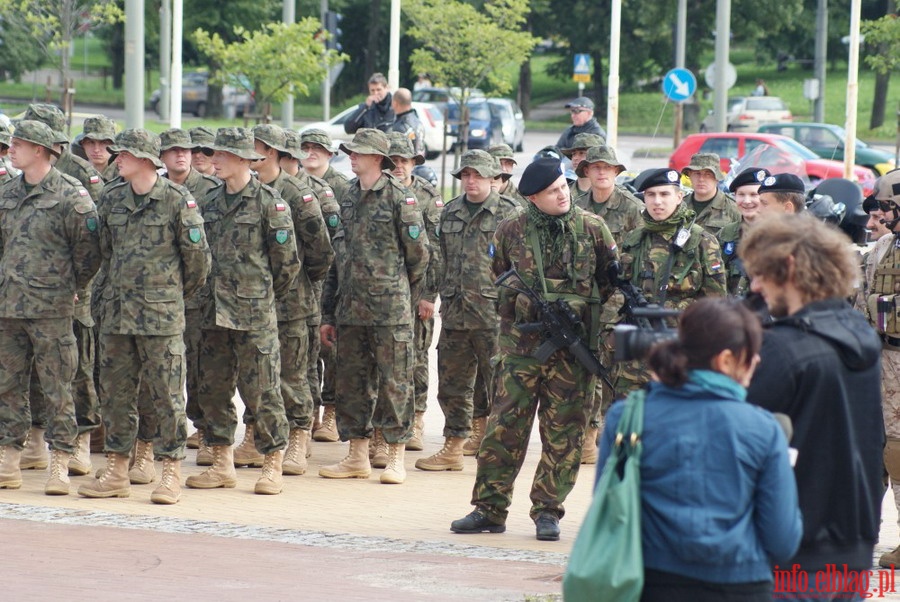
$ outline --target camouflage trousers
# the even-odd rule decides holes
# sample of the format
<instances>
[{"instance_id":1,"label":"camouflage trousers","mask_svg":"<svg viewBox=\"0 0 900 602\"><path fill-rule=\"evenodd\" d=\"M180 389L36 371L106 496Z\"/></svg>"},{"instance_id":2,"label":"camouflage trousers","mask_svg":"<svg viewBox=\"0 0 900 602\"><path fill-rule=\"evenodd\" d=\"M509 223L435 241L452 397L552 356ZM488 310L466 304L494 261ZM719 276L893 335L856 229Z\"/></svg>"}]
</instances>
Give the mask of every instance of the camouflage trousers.
<instances>
[{"instance_id":1,"label":"camouflage trousers","mask_svg":"<svg viewBox=\"0 0 900 602\"><path fill-rule=\"evenodd\" d=\"M130 454L138 434L138 393L146 390L146 409L155 429L148 439L154 441L154 456L183 460L186 435L186 422L184 410L185 348L182 334L156 336L113 334L101 333L100 338L100 401L105 434L105 451L125 455Z\"/></svg>"},{"instance_id":2,"label":"camouflage trousers","mask_svg":"<svg viewBox=\"0 0 900 602\"><path fill-rule=\"evenodd\" d=\"M0 318L0 446L12 445L21 449L32 423L29 399L29 389L32 370L37 373L45 397L47 422L45 438L52 448L73 453L77 430L71 386L78 363L76 339L73 333L71 317L42 319L18 319Z\"/></svg>"},{"instance_id":3,"label":"camouflage trousers","mask_svg":"<svg viewBox=\"0 0 900 602\"><path fill-rule=\"evenodd\" d=\"M490 389L492 370L491 360L498 352L498 329L454 330L442 328L438 344L438 400L445 417L444 437L458 437L467 438L470 433L473 417L483 417L490 414Z\"/></svg>"},{"instance_id":4,"label":"camouflage trousers","mask_svg":"<svg viewBox=\"0 0 900 602\"><path fill-rule=\"evenodd\" d=\"M415 361L414 376L414 409L415 413L425 412L427 408L429 377L429 350L433 341L434 327L434 319L422 320L417 317L414 320Z\"/></svg>"},{"instance_id":5,"label":"camouflage trousers","mask_svg":"<svg viewBox=\"0 0 900 602\"><path fill-rule=\"evenodd\" d=\"M601 377L594 377L591 389L591 410L589 418L588 427L600 429L603 423L603 418L611 405L617 399L615 390ZM613 330L606 329L601 333L600 342L600 348L597 355L602 365L607 369L608 379L615 386L618 373L618 365L613 360L614 351L613 338Z\"/></svg>"},{"instance_id":6,"label":"camouflage trousers","mask_svg":"<svg viewBox=\"0 0 900 602\"><path fill-rule=\"evenodd\" d=\"M288 434L287 421L280 388L280 358L278 334L273 330L239 331L221 328L205 329L201 331L198 402L206 425L206 444L213 446L233 445L238 416L232 399L236 388L244 404L255 418L254 441L257 451L266 454L285 448Z\"/></svg>"},{"instance_id":7,"label":"camouflage trousers","mask_svg":"<svg viewBox=\"0 0 900 602\"><path fill-rule=\"evenodd\" d=\"M404 443L412 436L413 406L413 374L415 355L413 344L413 328L411 323L391 326L358 326L342 325L337 327L337 356L341 360L335 365L336 389L336 420L341 440L373 437L373 428L380 429L387 443Z\"/></svg>"},{"instance_id":8,"label":"camouflage trousers","mask_svg":"<svg viewBox=\"0 0 900 602\"><path fill-rule=\"evenodd\" d=\"M887 442L885 450L885 463L894 497L896 507L900 510L900 350L894 350L884 349L882 353L882 406Z\"/></svg>"},{"instance_id":9,"label":"camouflage trousers","mask_svg":"<svg viewBox=\"0 0 900 602\"><path fill-rule=\"evenodd\" d=\"M563 503L573 487L579 471L584 432L590 409L589 395L590 375L567 351L561 350L553 354L544 366L532 357L504 354L495 370L493 403L487 423L485 436L477 457L477 473L471 502L492 520L502 523L506 521L515 480L522 467L536 413L543 450L532 483L530 516L534 518L542 512L551 512L562 518L565 512Z\"/></svg>"},{"instance_id":10,"label":"camouflage trousers","mask_svg":"<svg viewBox=\"0 0 900 602\"><path fill-rule=\"evenodd\" d=\"M321 393L320 397L322 405L334 405L336 397L336 350L336 346L328 347L324 345L320 345L319 358L320 362L318 366L320 370L319 376L321 384Z\"/></svg>"},{"instance_id":11,"label":"camouflage trousers","mask_svg":"<svg viewBox=\"0 0 900 602\"><path fill-rule=\"evenodd\" d=\"M318 409L322 404L322 393L320 373L320 354L322 345L320 339L320 318L316 316L316 320L307 320L307 337L309 343L307 357L307 380L312 400L313 416L317 415Z\"/></svg>"},{"instance_id":12,"label":"camouflage trousers","mask_svg":"<svg viewBox=\"0 0 900 602\"><path fill-rule=\"evenodd\" d=\"M78 363L71 387L74 403L77 428L79 434L93 430L101 425L99 399L94 376L97 341L93 327L85 326L76 319L73 323L73 330L76 341L78 356ZM29 394L33 427L47 429L48 420L47 403L36 370L32 370Z\"/></svg>"}]
</instances>

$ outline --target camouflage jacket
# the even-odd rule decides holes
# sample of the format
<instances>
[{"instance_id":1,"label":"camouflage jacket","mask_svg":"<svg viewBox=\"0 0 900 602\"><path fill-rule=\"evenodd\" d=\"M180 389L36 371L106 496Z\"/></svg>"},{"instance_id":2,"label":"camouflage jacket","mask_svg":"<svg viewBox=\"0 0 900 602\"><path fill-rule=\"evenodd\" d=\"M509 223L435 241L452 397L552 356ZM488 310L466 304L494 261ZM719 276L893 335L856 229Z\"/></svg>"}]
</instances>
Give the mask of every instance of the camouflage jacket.
<instances>
[{"instance_id":1,"label":"camouflage jacket","mask_svg":"<svg viewBox=\"0 0 900 602\"><path fill-rule=\"evenodd\" d=\"M435 303L439 286L439 282L443 269L442 251L439 244L438 227L444 204L441 196L430 182L413 174L410 189L416 196L422 212L429 241L429 261L425 281L422 290L421 299Z\"/></svg>"},{"instance_id":2,"label":"camouflage jacket","mask_svg":"<svg viewBox=\"0 0 900 602\"><path fill-rule=\"evenodd\" d=\"M333 190L336 198L339 199L350 189L351 179L342 173L336 170L333 166L330 165L321 179L325 181Z\"/></svg>"},{"instance_id":3,"label":"camouflage jacket","mask_svg":"<svg viewBox=\"0 0 900 602\"><path fill-rule=\"evenodd\" d=\"M353 180L346 194L340 197L341 223L333 241L335 261L323 288L323 324L385 326L412 323L412 302L420 293L428 263L428 240L421 211L415 196L392 176L383 173L370 190L362 190L358 180Z\"/></svg>"},{"instance_id":4,"label":"camouflage jacket","mask_svg":"<svg viewBox=\"0 0 900 602\"><path fill-rule=\"evenodd\" d=\"M16 174L13 169L6 157L2 157L0 160L0 185L14 178Z\"/></svg>"},{"instance_id":5,"label":"camouflage jacket","mask_svg":"<svg viewBox=\"0 0 900 602\"><path fill-rule=\"evenodd\" d=\"M208 286L203 292L203 328L221 327L241 331L277 328L275 300L280 300L290 294L291 286L301 269L294 232L290 207L281 198L277 191L260 183L256 178L251 178L232 205L227 204L225 184L221 183L209 193L200 205L212 255L212 265Z\"/></svg>"},{"instance_id":6,"label":"camouflage jacket","mask_svg":"<svg viewBox=\"0 0 900 602\"><path fill-rule=\"evenodd\" d=\"M324 280L334 257L334 254L324 220L313 190L297 178L290 176L282 170L276 178L267 185L277 190L290 207L301 270L295 279L287 296L277 300L276 309L279 322L305 319L319 313L319 300L312 284Z\"/></svg>"},{"instance_id":7,"label":"camouflage jacket","mask_svg":"<svg viewBox=\"0 0 900 602\"><path fill-rule=\"evenodd\" d=\"M610 263L618 260L615 241L602 220L576 206L574 220L577 246L574 256L568 252L551 264L547 263L546 249L541 250L544 257L544 281L549 295L562 296L581 319L582 327L581 335L589 345L595 344L599 326L599 307L615 289L609 278ZM499 225L494 237L494 253L491 267L494 278L515 267L527 284L540 294L544 291L538 275L535 254L528 238L536 237L536 226L530 222L527 212L522 211ZM542 332L521 333L515 325L538 321L536 309L526 295L502 287L499 291L500 349L505 352L529 357L542 342Z\"/></svg>"},{"instance_id":8,"label":"camouflage jacket","mask_svg":"<svg viewBox=\"0 0 900 602\"><path fill-rule=\"evenodd\" d=\"M616 185L608 201L601 203L595 203L590 190L578 196L574 201L576 205L595 215L602 217L617 243L621 244L625 235L635 229L643 223L641 213L644 208L643 203L627 190Z\"/></svg>"},{"instance_id":9,"label":"camouflage jacket","mask_svg":"<svg viewBox=\"0 0 900 602\"><path fill-rule=\"evenodd\" d=\"M728 295L738 297L744 297L749 291L749 279L743 268L742 262L738 256L738 248L740 239L743 233L744 221L738 221L723 227L718 236L718 241L721 248L725 271Z\"/></svg>"},{"instance_id":10,"label":"camouflage jacket","mask_svg":"<svg viewBox=\"0 0 900 602\"><path fill-rule=\"evenodd\" d=\"M105 189L100 205L101 229L101 245L107 276L102 292L100 329L102 333L138 335L173 335L185 331L184 298L198 291L205 283L210 267L210 253L197 203L185 188L159 176L151 191L142 199L136 199L131 185L127 182Z\"/></svg>"},{"instance_id":11,"label":"camouflage jacket","mask_svg":"<svg viewBox=\"0 0 900 602\"><path fill-rule=\"evenodd\" d=\"M496 191L492 191L473 216L467 206L464 194L450 201L442 214L439 229L439 241L444 260L444 267L440 281L440 291L441 301L440 312L443 328L454 330L492 329L497 328L498 320L496 305L498 295L491 269L492 261L491 248L496 230L501 222L515 215L521 209L511 200L500 195Z\"/></svg>"},{"instance_id":12,"label":"camouflage jacket","mask_svg":"<svg viewBox=\"0 0 900 602\"><path fill-rule=\"evenodd\" d=\"M500 192L501 196L511 199L520 207L526 207L530 202L521 194L512 180L508 180L507 185L504 191Z\"/></svg>"},{"instance_id":13,"label":"camouflage jacket","mask_svg":"<svg viewBox=\"0 0 900 602\"><path fill-rule=\"evenodd\" d=\"M199 200L205 198L209 191L216 187L220 183L218 179L200 172L195 169L191 168L183 185L190 193L195 200ZM185 298L185 310L199 309L202 304L199 294L195 294ZM163 174L165 178L167 174Z\"/></svg>"},{"instance_id":14,"label":"camouflage jacket","mask_svg":"<svg viewBox=\"0 0 900 602\"><path fill-rule=\"evenodd\" d=\"M695 224L702 226L706 231L717 237L722 229L729 224L741 220L742 216L733 198L721 190L717 190L716 194L696 216ZM682 205L688 209L693 210L694 193L692 192L684 198Z\"/></svg>"},{"instance_id":15,"label":"camouflage jacket","mask_svg":"<svg viewBox=\"0 0 900 602\"><path fill-rule=\"evenodd\" d=\"M89 193L94 202L99 206L100 199L104 184L101 174L87 161L75 155L68 150L64 150L56 161L55 165L56 169L65 174L76 178Z\"/></svg>"},{"instance_id":16,"label":"camouflage jacket","mask_svg":"<svg viewBox=\"0 0 900 602\"><path fill-rule=\"evenodd\" d=\"M53 169L27 194L23 174L0 186L0 316L7 318L35 319L73 317L75 292L87 286L101 263L98 231L99 226L96 208L88 193L77 180Z\"/></svg>"},{"instance_id":17,"label":"camouflage jacket","mask_svg":"<svg viewBox=\"0 0 900 602\"><path fill-rule=\"evenodd\" d=\"M327 227L329 238L332 238L336 232L340 221L339 215L340 211L335 192L331 185L325 180L307 173L301 169L295 177L311 189L315 195L324 221Z\"/></svg>"},{"instance_id":18,"label":"camouflage jacket","mask_svg":"<svg viewBox=\"0 0 900 602\"><path fill-rule=\"evenodd\" d=\"M101 173L101 177L105 183L109 183L119 178L119 172L117 164L113 161L106 166Z\"/></svg>"}]
</instances>

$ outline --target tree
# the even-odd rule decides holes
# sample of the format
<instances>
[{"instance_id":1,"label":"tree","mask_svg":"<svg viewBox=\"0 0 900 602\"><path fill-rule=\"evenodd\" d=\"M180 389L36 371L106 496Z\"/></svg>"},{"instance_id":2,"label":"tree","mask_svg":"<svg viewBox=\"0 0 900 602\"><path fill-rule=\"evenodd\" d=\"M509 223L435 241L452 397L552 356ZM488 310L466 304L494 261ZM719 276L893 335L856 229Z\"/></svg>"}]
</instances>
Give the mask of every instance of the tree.
<instances>
[{"instance_id":1,"label":"tree","mask_svg":"<svg viewBox=\"0 0 900 602\"><path fill-rule=\"evenodd\" d=\"M38 44L28 30L19 23L12 22L0 17L0 80L11 79L19 81L23 73L36 69L40 66L45 59Z\"/></svg>"},{"instance_id":2,"label":"tree","mask_svg":"<svg viewBox=\"0 0 900 602\"><path fill-rule=\"evenodd\" d=\"M485 88L501 94L508 92L511 86L505 77L507 67L520 65L527 60L538 39L522 29L530 9L527 0L494 0L485 3L481 12L471 5L455 0L412 0L403 6L412 24L407 31L408 35L423 46L413 51L410 58L414 71L431 74L432 79L449 87L457 87L459 92L451 91L452 98L459 104L461 115L459 149L465 151L468 135L468 102L472 88Z\"/></svg>"},{"instance_id":3,"label":"tree","mask_svg":"<svg viewBox=\"0 0 900 602\"><path fill-rule=\"evenodd\" d=\"M876 71L876 88L874 97L869 128L874 129L883 125L886 109L886 100L890 75L892 71L900 67L900 18L895 14L890 14L876 20L866 21L861 24L861 34L865 36L866 47L872 50L865 58L865 63Z\"/></svg>"},{"instance_id":4,"label":"tree","mask_svg":"<svg viewBox=\"0 0 900 602\"><path fill-rule=\"evenodd\" d=\"M309 17L293 24L275 23L266 24L260 31L250 32L236 26L235 32L238 41L228 44L217 34L211 34L201 29L194 32L193 39L200 51L221 66L213 75L218 82L242 86L255 95L256 105L262 107L264 121L269 122L272 102L282 102L292 91L301 94L308 94L308 81L320 81L325 77L326 69L348 58L334 50L325 50L324 40L328 32L322 32L319 20Z\"/></svg>"}]
</instances>

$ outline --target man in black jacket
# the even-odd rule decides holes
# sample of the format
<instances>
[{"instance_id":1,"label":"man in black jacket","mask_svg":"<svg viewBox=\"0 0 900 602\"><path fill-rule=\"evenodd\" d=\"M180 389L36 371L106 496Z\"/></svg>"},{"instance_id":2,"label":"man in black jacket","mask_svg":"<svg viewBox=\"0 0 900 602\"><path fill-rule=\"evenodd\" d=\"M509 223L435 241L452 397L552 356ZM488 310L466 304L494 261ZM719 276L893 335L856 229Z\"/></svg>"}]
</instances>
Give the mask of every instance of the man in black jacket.
<instances>
[{"instance_id":1,"label":"man in black jacket","mask_svg":"<svg viewBox=\"0 0 900 602\"><path fill-rule=\"evenodd\" d=\"M871 568L873 550L879 531L881 502L884 491L882 483L884 430L881 408L881 341L864 317L845 301L851 295L858 270L850 242L843 234L809 215L762 215L741 242L740 255L751 281L751 289L763 296L775 321L768 325L760 355L761 360L748 390L748 400L770 410L787 414L793 422L792 447L798 450L795 468L800 504L804 521L804 535L798 554L784 566L775 568L775 592L783 599L833 600L835 594L858 592L858 583L840 583L844 566L852 572ZM782 578L795 567L808 578L808 587L803 587L802 579Z\"/></svg>"},{"instance_id":2,"label":"man in black jacket","mask_svg":"<svg viewBox=\"0 0 900 602\"><path fill-rule=\"evenodd\" d=\"M412 93L406 88L398 88L393 95L392 105L396 118L389 131L402 133L412 142L415 154L425 157L427 151L424 138L425 134L424 127L415 110L412 106Z\"/></svg>"},{"instance_id":3,"label":"man in black jacket","mask_svg":"<svg viewBox=\"0 0 900 602\"><path fill-rule=\"evenodd\" d=\"M344 124L345 133L353 134L362 128L373 128L386 132L390 131L392 125L396 118L392 105L392 96L388 89L388 81L382 73L375 73L369 78L368 85L369 95L364 102L359 104L357 109Z\"/></svg>"},{"instance_id":4,"label":"man in black jacket","mask_svg":"<svg viewBox=\"0 0 900 602\"><path fill-rule=\"evenodd\" d=\"M574 146L575 137L579 134L584 133L595 134L600 136L605 140L607 134L594 117L594 103L590 98L584 97L578 97L564 106L570 111L571 117L572 125L566 128L560 137L556 145L559 149L568 149Z\"/></svg>"}]
</instances>

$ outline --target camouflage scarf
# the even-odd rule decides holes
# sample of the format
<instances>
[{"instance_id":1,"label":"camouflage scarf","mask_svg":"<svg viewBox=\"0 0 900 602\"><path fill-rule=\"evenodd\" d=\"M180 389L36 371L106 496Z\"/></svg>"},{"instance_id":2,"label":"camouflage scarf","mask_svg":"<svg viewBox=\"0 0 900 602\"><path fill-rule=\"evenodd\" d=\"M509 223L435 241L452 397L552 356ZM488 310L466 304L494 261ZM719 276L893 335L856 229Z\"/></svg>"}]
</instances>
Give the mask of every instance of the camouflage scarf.
<instances>
[{"instance_id":1,"label":"camouflage scarf","mask_svg":"<svg viewBox=\"0 0 900 602\"><path fill-rule=\"evenodd\" d=\"M682 224L690 221L694 218L695 214L693 210L685 208L683 205L679 205L675 212L667 219L659 221L653 219L645 209L642 213L644 223L644 230L655 233L659 232L674 233Z\"/></svg>"},{"instance_id":2,"label":"camouflage scarf","mask_svg":"<svg viewBox=\"0 0 900 602\"><path fill-rule=\"evenodd\" d=\"M528 220L536 229L540 246L544 255L544 266L548 267L561 260L568 244L571 250L569 256L573 259L565 268L571 279L574 283L574 260L577 250L577 239L575 221L575 205L571 202L569 212L557 216L546 214L539 209L532 203L528 203L527 208Z\"/></svg>"}]
</instances>

